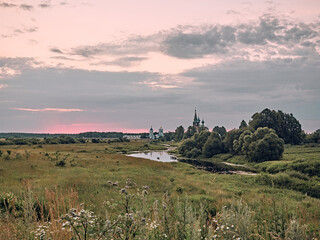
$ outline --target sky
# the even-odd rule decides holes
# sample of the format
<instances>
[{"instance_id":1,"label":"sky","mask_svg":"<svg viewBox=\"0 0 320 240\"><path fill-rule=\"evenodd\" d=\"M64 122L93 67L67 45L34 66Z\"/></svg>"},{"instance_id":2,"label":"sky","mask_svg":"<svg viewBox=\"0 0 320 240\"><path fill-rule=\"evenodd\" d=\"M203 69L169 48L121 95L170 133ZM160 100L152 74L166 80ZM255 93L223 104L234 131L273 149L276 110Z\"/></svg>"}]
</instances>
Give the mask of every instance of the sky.
<instances>
[{"instance_id":1,"label":"sky","mask_svg":"<svg viewBox=\"0 0 320 240\"><path fill-rule=\"evenodd\" d=\"M195 108L207 127L223 126L227 129L238 128L242 120L248 122L253 114L267 108L293 114L300 122L305 132L312 132L320 128L320 0L277 0L271 1L221 0L116 0L92 0L88 1L74 0L45 1L31 0L0 1L0 132L73 133L93 131L147 132L151 125L155 129L163 127L165 131L173 131L180 125L187 127L192 124Z\"/></svg>"}]
</instances>

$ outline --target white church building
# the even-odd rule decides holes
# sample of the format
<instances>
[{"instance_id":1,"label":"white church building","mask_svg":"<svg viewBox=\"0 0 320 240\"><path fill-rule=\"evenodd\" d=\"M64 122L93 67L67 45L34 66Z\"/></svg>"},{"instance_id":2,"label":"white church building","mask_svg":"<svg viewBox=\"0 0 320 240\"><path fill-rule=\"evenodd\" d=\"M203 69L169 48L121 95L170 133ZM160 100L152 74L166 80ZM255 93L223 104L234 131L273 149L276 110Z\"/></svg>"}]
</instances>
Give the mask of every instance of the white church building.
<instances>
[{"instance_id":1,"label":"white church building","mask_svg":"<svg viewBox=\"0 0 320 240\"><path fill-rule=\"evenodd\" d=\"M165 137L164 136L162 125L160 128L158 133L154 133L152 126L151 127L149 131L149 139L157 139L161 137Z\"/></svg>"}]
</instances>

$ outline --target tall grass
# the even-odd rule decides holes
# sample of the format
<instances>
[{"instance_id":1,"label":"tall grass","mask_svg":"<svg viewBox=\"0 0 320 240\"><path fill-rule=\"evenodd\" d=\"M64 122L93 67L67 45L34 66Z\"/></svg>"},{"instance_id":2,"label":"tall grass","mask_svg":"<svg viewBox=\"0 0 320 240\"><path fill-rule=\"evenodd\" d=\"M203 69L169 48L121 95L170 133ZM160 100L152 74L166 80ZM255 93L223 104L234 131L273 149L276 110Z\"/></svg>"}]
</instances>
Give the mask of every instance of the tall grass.
<instances>
[{"instance_id":1,"label":"tall grass","mask_svg":"<svg viewBox=\"0 0 320 240\"><path fill-rule=\"evenodd\" d=\"M106 213L104 217L98 216L93 212L84 208L84 204L79 204L77 192L73 189L62 191L57 188L46 191L45 198L41 201L32 190L32 186L26 181L25 190L20 199L16 197L2 198L2 201L6 201L6 210L1 218L0 239L55 239L59 240L68 239L86 240L91 239L163 239L247 239L311 239L314 235L308 234L306 226L300 223L296 216L289 216L282 208L282 212L273 202L273 211L269 219L263 219L258 212L253 211L242 199L232 201L229 206L225 206L217 212L211 202L206 201L192 202L186 197L173 199L168 192L163 193L162 200L148 201L149 186L138 187L131 179L127 179L125 186L120 186L116 183L109 181L109 185L120 196L119 200L110 199L106 198L105 207ZM15 207L21 203L20 208Z\"/></svg>"}]
</instances>

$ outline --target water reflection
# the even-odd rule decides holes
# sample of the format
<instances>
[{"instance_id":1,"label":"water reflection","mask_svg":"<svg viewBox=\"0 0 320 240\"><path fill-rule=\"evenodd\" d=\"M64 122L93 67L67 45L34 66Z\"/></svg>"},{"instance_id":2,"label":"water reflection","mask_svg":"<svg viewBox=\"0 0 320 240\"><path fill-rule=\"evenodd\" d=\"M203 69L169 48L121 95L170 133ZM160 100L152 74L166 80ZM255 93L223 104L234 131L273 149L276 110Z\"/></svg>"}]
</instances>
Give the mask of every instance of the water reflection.
<instances>
[{"instance_id":1,"label":"water reflection","mask_svg":"<svg viewBox=\"0 0 320 240\"><path fill-rule=\"evenodd\" d=\"M175 156L168 154L168 152L166 151L151 151L149 152L145 152L129 154L127 156L135 157L140 158L144 158L156 161L165 162L175 162L177 161Z\"/></svg>"}]
</instances>

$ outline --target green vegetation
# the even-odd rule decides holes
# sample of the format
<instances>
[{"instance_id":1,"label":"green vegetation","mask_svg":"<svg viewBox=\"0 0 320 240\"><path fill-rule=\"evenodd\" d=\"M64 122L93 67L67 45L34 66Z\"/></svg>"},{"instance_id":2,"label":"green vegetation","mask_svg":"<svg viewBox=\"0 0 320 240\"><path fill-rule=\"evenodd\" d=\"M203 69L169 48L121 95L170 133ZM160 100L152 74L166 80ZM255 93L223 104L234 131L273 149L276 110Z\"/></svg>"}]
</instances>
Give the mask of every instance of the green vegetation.
<instances>
[{"instance_id":1,"label":"green vegetation","mask_svg":"<svg viewBox=\"0 0 320 240\"><path fill-rule=\"evenodd\" d=\"M286 144L291 144L295 145L303 143L303 138L304 138L300 122L291 114L284 113L281 111L276 111L266 108L260 113L256 113L252 116L252 120L249 122L249 126L255 130L261 127L267 127L275 130L278 136L284 140Z\"/></svg>"},{"instance_id":2,"label":"green vegetation","mask_svg":"<svg viewBox=\"0 0 320 240\"><path fill-rule=\"evenodd\" d=\"M284 141L278 137L274 130L266 127L262 128L258 128L254 133L248 130L245 131L240 135L238 140L234 140L233 144L234 152L245 155L250 161L259 162L274 160L279 160L282 156L284 149L283 144L284 146Z\"/></svg>"},{"instance_id":3,"label":"green vegetation","mask_svg":"<svg viewBox=\"0 0 320 240\"><path fill-rule=\"evenodd\" d=\"M143 141L130 142L59 144L33 145L1 146L0 171L1 196L0 201L0 239L42 239L76 239L107 239L142 239L146 236L150 239L191 239L229 239L233 237L244 239L255 239L259 238L273 239L275 235L279 239L309 239L319 237L320 200L293 187L311 182L309 191L316 187L317 175L316 171L310 171L311 175L295 170L287 171L280 162L285 162L290 166L296 166L297 161L308 163L319 159L320 147L286 146L282 161L269 161L261 163L247 163L244 156L228 154L220 154L206 160L210 162L246 163L248 169L253 168L267 173L255 175L214 174L207 171L199 170L188 164L176 162L172 163L163 163L129 157L119 153L164 148L161 144ZM268 173L271 168L275 175ZM5 156L11 158L6 161Z\"/></svg>"},{"instance_id":4,"label":"green vegetation","mask_svg":"<svg viewBox=\"0 0 320 240\"><path fill-rule=\"evenodd\" d=\"M158 239L320 239L320 158L319 130L311 134L303 134L300 123L291 115L266 109L259 113L254 114L249 124L242 120L239 128L226 132L226 128L217 126L211 132L205 127L189 127L185 133L182 126L178 127L174 133L170 132L160 139L152 141L140 140L129 141L121 136L110 139L102 139L95 133L90 133L90 140L69 135L46 138L7 138L0 141L0 239ZM123 154L137 151L162 150L169 146L177 148L169 150L184 157L180 162L164 163L130 157ZM295 145L303 142L309 143L305 145Z\"/></svg>"}]
</instances>

